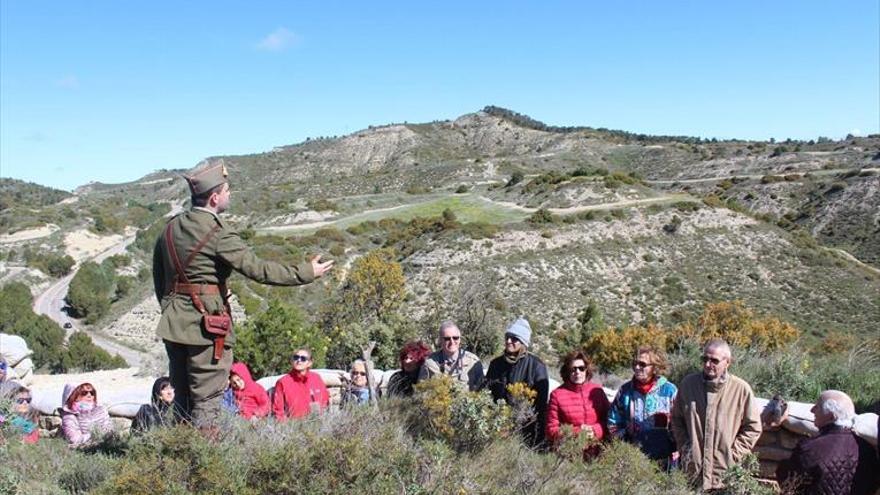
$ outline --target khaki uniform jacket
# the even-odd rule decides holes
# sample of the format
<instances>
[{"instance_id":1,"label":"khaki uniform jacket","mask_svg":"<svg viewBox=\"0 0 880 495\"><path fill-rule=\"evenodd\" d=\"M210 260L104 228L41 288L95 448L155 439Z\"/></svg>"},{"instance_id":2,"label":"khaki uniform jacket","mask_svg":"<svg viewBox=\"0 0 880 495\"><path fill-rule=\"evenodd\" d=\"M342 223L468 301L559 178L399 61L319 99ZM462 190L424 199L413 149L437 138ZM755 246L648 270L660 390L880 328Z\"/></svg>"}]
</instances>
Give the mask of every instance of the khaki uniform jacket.
<instances>
[{"instance_id":1,"label":"khaki uniform jacket","mask_svg":"<svg viewBox=\"0 0 880 495\"><path fill-rule=\"evenodd\" d=\"M310 283L315 277L310 263L306 262L296 267L259 259L243 241L237 232L210 211L196 207L171 219L173 240L181 265L203 237L216 225L220 227L213 237L193 259L185 271L190 284L223 284L234 270L251 279L264 284L290 286ZM189 295L171 293L175 279L176 271L167 249L163 230L155 246L153 260L154 289L162 311L156 334L164 340L189 345L211 345L214 339L201 328L201 315L195 308ZM201 298L208 312L214 314L221 313L224 308L222 296L204 294ZM235 343L234 331L224 341L229 348Z\"/></svg>"},{"instance_id":2,"label":"khaki uniform jacket","mask_svg":"<svg viewBox=\"0 0 880 495\"><path fill-rule=\"evenodd\" d=\"M722 488L722 476L725 470L741 461L753 448L762 432L760 414L754 403L754 395L749 385L741 379L728 373L724 383L707 383L700 372L686 376L682 381L672 412L672 429L681 457L681 463L688 474L698 477L704 490Z\"/></svg>"},{"instance_id":3,"label":"khaki uniform jacket","mask_svg":"<svg viewBox=\"0 0 880 495\"><path fill-rule=\"evenodd\" d=\"M453 378L457 384L471 391L477 390L480 386L484 378L484 372L482 364L480 360L475 354L461 349L458 358L453 362L451 366L446 365L444 356L442 351L438 351L431 354L425 361L419 372L419 381L427 380L436 375L445 374Z\"/></svg>"}]
</instances>

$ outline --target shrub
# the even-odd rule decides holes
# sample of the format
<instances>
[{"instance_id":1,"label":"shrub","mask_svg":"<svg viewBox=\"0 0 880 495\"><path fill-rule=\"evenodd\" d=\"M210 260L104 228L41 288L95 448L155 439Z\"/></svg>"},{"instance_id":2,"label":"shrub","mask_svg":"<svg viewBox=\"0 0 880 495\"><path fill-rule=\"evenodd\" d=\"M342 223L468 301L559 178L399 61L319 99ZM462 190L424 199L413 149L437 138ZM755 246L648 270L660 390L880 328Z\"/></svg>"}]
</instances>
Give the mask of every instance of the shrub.
<instances>
[{"instance_id":1,"label":"shrub","mask_svg":"<svg viewBox=\"0 0 880 495\"><path fill-rule=\"evenodd\" d=\"M595 493L603 495L632 494L677 494L693 493L681 472L665 473L660 470L659 465L643 455L638 446L625 442L614 440L605 447L601 455L586 467L588 477L592 482L592 489L584 492Z\"/></svg>"},{"instance_id":2,"label":"shrub","mask_svg":"<svg viewBox=\"0 0 880 495\"><path fill-rule=\"evenodd\" d=\"M463 194L468 192L469 190L468 186L467 186L463 184L461 185L460 185L455 189L455 193L458 194Z\"/></svg>"},{"instance_id":3,"label":"shrub","mask_svg":"<svg viewBox=\"0 0 880 495\"><path fill-rule=\"evenodd\" d=\"M517 171L512 174L510 178L507 182L505 187L510 188L524 180L524 175L521 171Z\"/></svg>"},{"instance_id":4,"label":"shrub","mask_svg":"<svg viewBox=\"0 0 880 495\"><path fill-rule=\"evenodd\" d=\"M62 359L62 368L66 371L80 370L85 372L106 369L122 368L127 367L127 363L120 355L112 356L103 349L95 345L90 337L83 332L77 331L72 334L68 340L67 351Z\"/></svg>"},{"instance_id":5,"label":"shrub","mask_svg":"<svg viewBox=\"0 0 880 495\"><path fill-rule=\"evenodd\" d=\"M234 351L236 359L246 362L255 377L267 376L285 373L290 369L289 358L298 347L306 347L310 348L316 368L323 366L330 342L328 338L316 327L310 323L295 306L273 299L266 310L250 318L237 332L237 339Z\"/></svg>"},{"instance_id":6,"label":"shrub","mask_svg":"<svg viewBox=\"0 0 880 495\"><path fill-rule=\"evenodd\" d=\"M115 289L115 281L112 270L90 261L82 264L71 282L67 297L67 301L75 315L85 318L87 323L94 323L109 310Z\"/></svg>"},{"instance_id":7,"label":"shrub","mask_svg":"<svg viewBox=\"0 0 880 495\"><path fill-rule=\"evenodd\" d=\"M560 355L571 350L584 347L589 339L598 331L605 329L604 317L601 310L598 305L594 300L590 299L587 304L578 314L576 324L572 326L564 326L555 331L552 338L553 349Z\"/></svg>"},{"instance_id":8,"label":"shrub","mask_svg":"<svg viewBox=\"0 0 880 495\"><path fill-rule=\"evenodd\" d=\"M323 198L313 199L308 201L306 206L311 210L320 211L325 211L332 210L334 211L338 209L337 205L331 201Z\"/></svg>"},{"instance_id":9,"label":"shrub","mask_svg":"<svg viewBox=\"0 0 880 495\"><path fill-rule=\"evenodd\" d=\"M427 438L442 440L459 452L474 452L479 451L494 440L506 435L512 430L511 410L503 401L493 402L490 391L469 392L459 387L448 375L440 375L415 385L414 406L410 412L409 423L412 429Z\"/></svg>"},{"instance_id":10,"label":"shrub","mask_svg":"<svg viewBox=\"0 0 880 495\"><path fill-rule=\"evenodd\" d=\"M540 208L531 215L526 221L533 224L551 224L559 222L559 217L553 214L545 208Z\"/></svg>"},{"instance_id":11,"label":"shrub","mask_svg":"<svg viewBox=\"0 0 880 495\"><path fill-rule=\"evenodd\" d=\"M652 345L662 349L667 347L668 335L666 331L650 323L647 327L632 326L621 330L614 328L609 328L603 331L596 333L587 340L585 348L597 365L606 370L613 370L628 367L635 351L640 345Z\"/></svg>"},{"instance_id":12,"label":"shrub","mask_svg":"<svg viewBox=\"0 0 880 495\"><path fill-rule=\"evenodd\" d=\"M788 323L772 317L756 318L753 312L744 305L742 301L730 301L706 305L696 324L685 324L678 327L673 331L673 343L688 340L702 343L712 338L722 338L735 347L748 347L761 352L774 351L783 348L796 341L800 334L797 328Z\"/></svg>"},{"instance_id":13,"label":"shrub","mask_svg":"<svg viewBox=\"0 0 880 495\"><path fill-rule=\"evenodd\" d=\"M673 234L677 232L682 222L681 218L677 215L673 215L673 216L669 223L662 226L663 231L669 234Z\"/></svg>"},{"instance_id":14,"label":"shrub","mask_svg":"<svg viewBox=\"0 0 880 495\"><path fill-rule=\"evenodd\" d=\"M722 474L722 482L725 486L719 493L726 495L771 495L775 493L773 489L758 480L760 468L759 462L757 456L753 453L748 453L740 463L730 467Z\"/></svg>"}]
</instances>

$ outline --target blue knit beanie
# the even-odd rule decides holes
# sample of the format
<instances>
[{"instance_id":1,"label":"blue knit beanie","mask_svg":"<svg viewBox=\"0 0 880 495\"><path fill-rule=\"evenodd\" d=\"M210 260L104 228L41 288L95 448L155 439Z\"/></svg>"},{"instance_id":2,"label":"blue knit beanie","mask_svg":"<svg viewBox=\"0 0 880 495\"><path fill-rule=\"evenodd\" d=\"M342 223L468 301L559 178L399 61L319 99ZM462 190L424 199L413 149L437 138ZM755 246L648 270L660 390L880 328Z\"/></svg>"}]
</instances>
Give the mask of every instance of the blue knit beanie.
<instances>
[{"instance_id":1,"label":"blue knit beanie","mask_svg":"<svg viewBox=\"0 0 880 495\"><path fill-rule=\"evenodd\" d=\"M515 337L527 347L530 345L531 331L529 322L523 317L520 317L510 325L506 330L505 335L511 335Z\"/></svg>"}]
</instances>

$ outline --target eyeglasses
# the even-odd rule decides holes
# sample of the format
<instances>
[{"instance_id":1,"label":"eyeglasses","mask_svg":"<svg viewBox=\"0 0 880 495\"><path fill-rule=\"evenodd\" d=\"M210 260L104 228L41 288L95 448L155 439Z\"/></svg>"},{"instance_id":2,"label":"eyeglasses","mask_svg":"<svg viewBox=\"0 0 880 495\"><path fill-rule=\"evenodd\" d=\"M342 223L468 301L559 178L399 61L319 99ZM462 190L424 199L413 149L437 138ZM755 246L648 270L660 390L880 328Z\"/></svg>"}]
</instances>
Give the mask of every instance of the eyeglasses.
<instances>
[{"instance_id":1,"label":"eyeglasses","mask_svg":"<svg viewBox=\"0 0 880 495\"><path fill-rule=\"evenodd\" d=\"M84 396L88 395L91 396L95 396L95 391L93 390L84 390L79 393L80 396Z\"/></svg>"},{"instance_id":2,"label":"eyeglasses","mask_svg":"<svg viewBox=\"0 0 880 495\"><path fill-rule=\"evenodd\" d=\"M367 375L366 372L356 371L352 371L350 374L353 376L365 376Z\"/></svg>"},{"instance_id":3,"label":"eyeglasses","mask_svg":"<svg viewBox=\"0 0 880 495\"><path fill-rule=\"evenodd\" d=\"M32 398L30 397L26 397L28 398L17 398L16 401L17 404L25 404L25 403L29 404L32 402Z\"/></svg>"},{"instance_id":4,"label":"eyeglasses","mask_svg":"<svg viewBox=\"0 0 880 495\"><path fill-rule=\"evenodd\" d=\"M652 366L652 363L645 362L641 361L633 361L632 363L632 367L635 368L646 368Z\"/></svg>"},{"instance_id":5,"label":"eyeglasses","mask_svg":"<svg viewBox=\"0 0 880 495\"><path fill-rule=\"evenodd\" d=\"M443 340L447 342L452 341L458 341L460 340L460 336L450 336L446 337L443 337Z\"/></svg>"},{"instance_id":6,"label":"eyeglasses","mask_svg":"<svg viewBox=\"0 0 880 495\"><path fill-rule=\"evenodd\" d=\"M701 356L701 361L704 363L710 362L715 365L718 365L721 361L721 359L716 358L703 355L705 356Z\"/></svg>"},{"instance_id":7,"label":"eyeglasses","mask_svg":"<svg viewBox=\"0 0 880 495\"><path fill-rule=\"evenodd\" d=\"M299 354L291 357L291 361L298 362L306 362L310 360L310 357L305 355L299 355Z\"/></svg>"},{"instance_id":8,"label":"eyeglasses","mask_svg":"<svg viewBox=\"0 0 880 495\"><path fill-rule=\"evenodd\" d=\"M505 341L510 341L515 343L520 341L516 336L510 335L505 335Z\"/></svg>"},{"instance_id":9,"label":"eyeglasses","mask_svg":"<svg viewBox=\"0 0 880 495\"><path fill-rule=\"evenodd\" d=\"M569 371L570 373L579 372L584 372L586 371L586 367L584 366L572 366Z\"/></svg>"}]
</instances>

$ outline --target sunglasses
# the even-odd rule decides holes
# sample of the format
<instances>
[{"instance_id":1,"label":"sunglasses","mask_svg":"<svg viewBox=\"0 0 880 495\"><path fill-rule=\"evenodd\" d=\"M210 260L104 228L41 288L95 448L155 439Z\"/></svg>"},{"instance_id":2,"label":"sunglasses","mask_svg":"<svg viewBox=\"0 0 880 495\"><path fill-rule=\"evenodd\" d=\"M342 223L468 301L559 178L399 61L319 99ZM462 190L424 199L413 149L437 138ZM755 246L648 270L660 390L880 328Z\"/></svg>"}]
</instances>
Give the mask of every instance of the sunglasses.
<instances>
[{"instance_id":1,"label":"sunglasses","mask_svg":"<svg viewBox=\"0 0 880 495\"><path fill-rule=\"evenodd\" d=\"M17 404L25 404L25 403L29 404L32 402L32 398L28 397L26 398L17 398L16 401Z\"/></svg>"},{"instance_id":2,"label":"sunglasses","mask_svg":"<svg viewBox=\"0 0 880 495\"><path fill-rule=\"evenodd\" d=\"M353 376L365 376L367 375L366 372L356 371L352 371L350 374Z\"/></svg>"},{"instance_id":3,"label":"sunglasses","mask_svg":"<svg viewBox=\"0 0 880 495\"><path fill-rule=\"evenodd\" d=\"M584 372L586 371L586 367L584 366L572 366L569 371L570 373L579 372Z\"/></svg>"},{"instance_id":4,"label":"sunglasses","mask_svg":"<svg viewBox=\"0 0 880 495\"><path fill-rule=\"evenodd\" d=\"M452 341L458 341L460 340L460 336L451 336L447 337L443 337L443 340L447 342Z\"/></svg>"},{"instance_id":5,"label":"sunglasses","mask_svg":"<svg viewBox=\"0 0 880 495\"><path fill-rule=\"evenodd\" d=\"M79 395L82 396L87 396L85 395L91 396L95 396L95 391L93 390L82 390Z\"/></svg>"},{"instance_id":6,"label":"sunglasses","mask_svg":"<svg viewBox=\"0 0 880 495\"><path fill-rule=\"evenodd\" d=\"M633 361L632 363L632 367L635 368L646 368L652 366L652 363L645 362L641 361Z\"/></svg>"},{"instance_id":7,"label":"sunglasses","mask_svg":"<svg viewBox=\"0 0 880 495\"><path fill-rule=\"evenodd\" d=\"M506 335L505 337L505 341L518 342L520 342L520 340L516 337L512 335Z\"/></svg>"},{"instance_id":8,"label":"sunglasses","mask_svg":"<svg viewBox=\"0 0 880 495\"><path fill-rule=\"evenodd\" d=\"M721 361L720 359L712 357L706 356L701 356L701 361L704 363L710 362L715 365L718 365Z\"/></svg>"},{"instance_id":9,"label":"sunglasses","mask_svg":"<svg viewBox=\"0 0 880 495\"><path fill-rule=\"evenodd\" d=\"M296 355L292 356L291 361L296 362L306 362L310 360L310 357L305 355Z\"/></svg>"}]
</instances>

